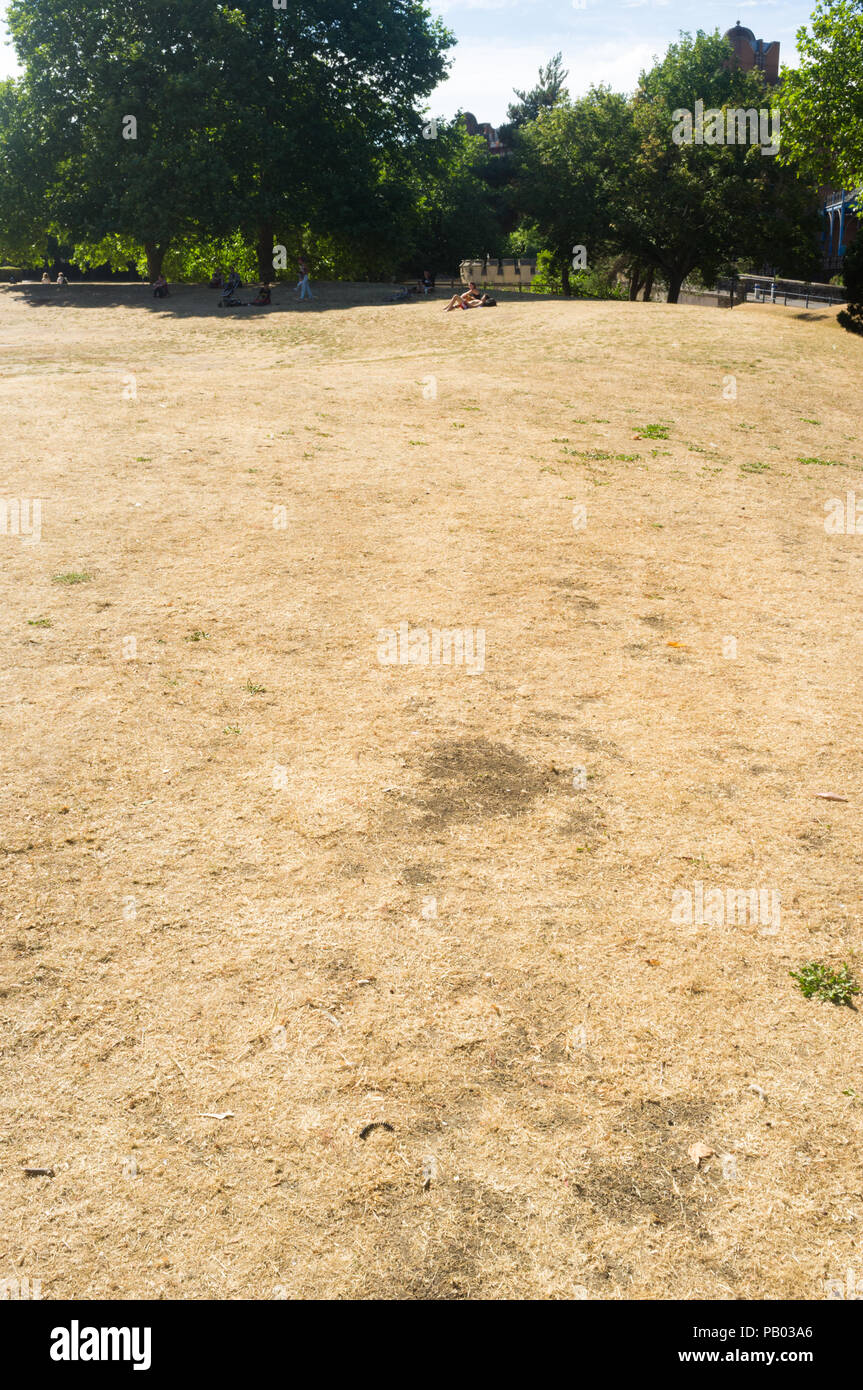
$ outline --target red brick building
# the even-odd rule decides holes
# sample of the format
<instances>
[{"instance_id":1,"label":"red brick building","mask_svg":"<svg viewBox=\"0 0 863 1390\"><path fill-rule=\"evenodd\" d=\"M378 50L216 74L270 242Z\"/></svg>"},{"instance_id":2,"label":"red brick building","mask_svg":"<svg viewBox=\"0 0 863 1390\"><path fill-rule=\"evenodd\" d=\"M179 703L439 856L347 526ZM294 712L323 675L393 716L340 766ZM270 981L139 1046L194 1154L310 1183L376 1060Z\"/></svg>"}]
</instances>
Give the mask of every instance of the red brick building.
<instances>
[{"instance_id":1,"label":"red brick building","mask_svg":"<svg viewBox=\"0 0 863 1390\"><path fill-rule=\"evenodd\" d=\"M779 81L779 55L780 45L778 41L757 40L751 30L741 25L738 19L737 24L726 32L725 37L734 49L736 65L744 72L756 70L762 74L768 86L773 86Z\"/></svg>"}]
</instances>

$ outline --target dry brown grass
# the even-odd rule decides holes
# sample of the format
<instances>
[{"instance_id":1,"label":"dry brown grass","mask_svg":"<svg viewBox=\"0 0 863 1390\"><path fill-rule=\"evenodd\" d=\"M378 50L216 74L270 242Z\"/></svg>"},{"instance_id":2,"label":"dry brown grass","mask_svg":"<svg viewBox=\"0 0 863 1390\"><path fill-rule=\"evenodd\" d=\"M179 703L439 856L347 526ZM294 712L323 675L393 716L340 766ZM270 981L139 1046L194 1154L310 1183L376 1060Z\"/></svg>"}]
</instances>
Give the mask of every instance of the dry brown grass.
<instances>
[{"instance_id":1,"label":"dry brown grass","mask_svg":"<svg viewBox=\"0 0 863 1390\"><path fill-rule=\"evenodd\" d=\"M837 329L832 313L534 301L444 317L438 304L385 305L383 290L324 287L312 308L218 316L206 291L180 291L163 309L134 289L4 290L0 342L4 496L44 498L41 543L4 536L3 1017L0 1273L42 1278L45 1298L817 1298L850 1267L861 1273L862 1015L802 998L787 971L810 957L862 966L859 938L861 536L824 534L824 500L863 487L863 343ZM378 664L377 630L400 623L486 630L486 671ZM781 928L672 926L671 892L695 883L781 892ZM669 439L635 438L643 425L665 422ZM697 1169L687 1150L699 1141L716 1151ZM25 1178L24 1164L52 1166L55 1177ZM722 401L722 377L734 374L738 401ZM69 570L92 576L76 586L51 582ZM125 373L135 374L138 400L122 399ZM586 529L571 526L577 502L588 505Z\"/></svg>"}]
</instances>

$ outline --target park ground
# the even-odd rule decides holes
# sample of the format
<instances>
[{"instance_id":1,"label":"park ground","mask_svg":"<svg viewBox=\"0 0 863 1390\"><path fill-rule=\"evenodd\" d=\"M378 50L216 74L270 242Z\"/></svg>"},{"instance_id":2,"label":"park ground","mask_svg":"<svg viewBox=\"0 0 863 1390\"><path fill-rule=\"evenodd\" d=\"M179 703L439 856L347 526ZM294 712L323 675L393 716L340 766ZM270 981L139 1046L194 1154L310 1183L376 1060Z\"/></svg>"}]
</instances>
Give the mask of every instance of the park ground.
<instances>
[{"instance_id":1,"label":"park ground","mask_svg":"<svg viewBox=\"0 0 863 1390\"><path fill-rule=\"evenodd\" d=\"M387 304L385 288L328 285L312 304L218 313L211 292L185 287L159 305L139 286L10 287L0 292L1 495L41 501L41 539L2 535L2 1089L0 1106L0 1277L41 1280L43 1298L821 1299L829 1282L863 1277L863 1030L860 1010L805 998L788 972L812 958L862 972L860 876L862 535L825 531L825 503L863 492L863 342L837 328L834 312L511 299L493 309L443 315L440 303ZM379 632L400 625L484 631L484 667L382 664ZM698 887L779 893L782 920L672 921L673 893Z\"/></svg>"}]
</instances>

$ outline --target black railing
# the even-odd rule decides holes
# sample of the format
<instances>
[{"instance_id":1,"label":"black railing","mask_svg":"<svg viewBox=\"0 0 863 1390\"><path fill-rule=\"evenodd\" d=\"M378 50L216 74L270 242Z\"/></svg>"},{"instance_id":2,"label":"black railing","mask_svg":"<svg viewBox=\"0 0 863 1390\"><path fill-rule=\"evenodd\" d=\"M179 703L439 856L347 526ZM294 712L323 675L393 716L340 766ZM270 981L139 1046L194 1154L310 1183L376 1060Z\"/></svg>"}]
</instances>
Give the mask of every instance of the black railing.
<instances>
[{"instance_id":1,"label":"black railing","mask_svg":"<svg viewBox=\"0 0 863 1390\"><path fill-rule=\"evenodd\" d=\"M842 287L819 282L790 280L776 277L751 275L734 275L719 279L716 285L720 306L728 307L747 302L788 304L789 300L793 302L802 302L807 309L812 304L837 305L848 301L847 291Z\"/></svg>"}]
</instances>

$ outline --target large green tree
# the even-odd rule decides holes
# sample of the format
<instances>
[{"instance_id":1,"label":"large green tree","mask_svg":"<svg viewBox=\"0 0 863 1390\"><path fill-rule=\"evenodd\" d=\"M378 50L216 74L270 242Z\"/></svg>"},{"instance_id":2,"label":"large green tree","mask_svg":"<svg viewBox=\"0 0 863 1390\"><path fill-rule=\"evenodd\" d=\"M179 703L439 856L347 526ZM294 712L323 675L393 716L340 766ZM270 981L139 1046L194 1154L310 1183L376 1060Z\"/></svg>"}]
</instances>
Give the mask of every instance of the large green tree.
<instances>
[{"instance_id":1,"label":"large green tree","mask_svg":"<svg viewBox=\"0 0 863 1390\"><path fill-rule=\"evenodd\" d=\"M143 242L151 276L159 271L167 246L202 232L219 238L238 228L256 241L260 274L272 275L273 242L298 241L304 228L315 224L323 233L349 229L358 203L378 185L386 150L422 139L417 103L429 95L444 73L449 33L413 0L284 0L283 5L256 0L135 0L81 0L70 10L50 0L11 0L9 25L25 72L23 87L50 134L51 171L44 181L46 199L58 228L92 244L112 235Z\"/></svg>"},{"instance_id":2,"label":"large green tree","mask_svg":"<svg viewBox=\"0 0 863 1390\"><path fill-rule=\"evenodd\" d=\"M238 20L233 12L208 0L137 0L134 6L118 0L79 0L73 8L58 6L50 0L13 0L9 10L9 27L25 72L23 83L29 104L39 111L53 165L44 190L54 224L75 239L94 242L111 233L134 238L145 246L151 276L159 272L167 245L203 223L226 226L225 194L231 174L221 133L226 108L221 73Z\"/></svg>"},{"instance_id":3,"label":"large green tree","mask_svg":"<svg viewBox=\"0 0 863 1390\"><path fill-rule=\"evenodd\" d=\"M585 246L589 265L610 248L612 219L625 164L633 148L631 114L625 97L600 86L576 101L564 100L550 108L541 108L536 118L518 131L515 140L515 178L511 196L525 219L535 228L544 246L551 251L553 267L560 277L565 296L570 292L569 272L575 246Z\"/></svg>"},{"instance_id":4,"label":"large green tree","mask_svg":"<svg viewBox=\"0 0 863 1390\"><path fill-rule=\"evenodd\" d=\"M423 122L417 109L443 77L446 69L445 53L453 38L439 20L432 20L418 0L284 0L285 8L261 4L261 0L234 0L242 21L226 78L230 88L235 158L243 174L236 188L235 219L255 237L261 276L270 267L274 240L297 248L304 227L313 226L328 236L347 237L355 227L359 241L367 240L381 204L380 188L385 168L407 151L421 151Z\"/></svg>"},{"instance_id":5,"label":"large green tree","mask_svg":"<svg viewBox=\"0 0 863 1390\"><path fill-rule=\"evenodd\" d=\"M729 109L767 112L777 106L777 97L766 89L757 73L743 73L731 60L732 52L726 39L699 31L694 39L686 33L649 72L643 73L631 107L635 142L616 205L614 230L622 248L661 270L667 282L669 303L677 301L684 279L695 270L708 282L722 269L739 262L757 262L768 258L788 275L794 271L793 259L814 246L816 224L813 195L794 170L777 167L774 155L764 154L759 143L710 143L707 137L727 128L723 114ZM706 123L704 142L696 140L695 115L699 101L705 111L723 111L722 123ZM677 112L693 113L692 139L688 139L685 124ZM771 117L765 123L771 135L776 129ZM746 124L744 133L755 133Z\"/></svg>"}]
</instances>

